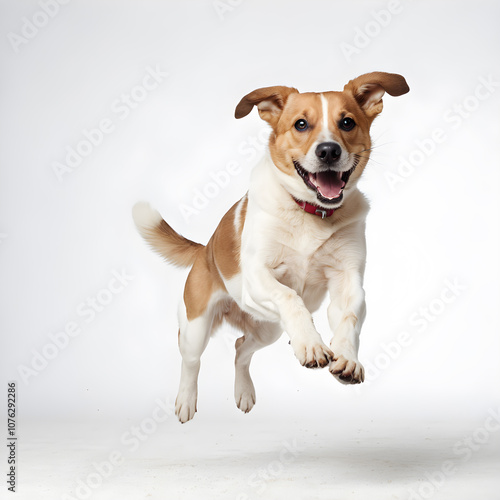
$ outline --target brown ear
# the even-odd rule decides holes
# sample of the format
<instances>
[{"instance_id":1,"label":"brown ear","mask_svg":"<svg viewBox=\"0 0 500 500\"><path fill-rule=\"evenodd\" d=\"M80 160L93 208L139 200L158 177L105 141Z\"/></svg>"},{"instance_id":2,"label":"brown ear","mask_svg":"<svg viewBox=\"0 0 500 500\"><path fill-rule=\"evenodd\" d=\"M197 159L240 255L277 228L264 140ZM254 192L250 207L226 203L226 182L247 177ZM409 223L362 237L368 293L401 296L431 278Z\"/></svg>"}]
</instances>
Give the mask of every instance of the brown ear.
<instances>
[{"instance_id":1,"label":"brown ear","mask_svg":"<svg viewBox=\"0 0 500 500\"><path fill-rule=\"evenodd\" d=\"M269 123L274 127L278 121L288 98L291 93L298 93L298 89L284 86L275 86L257 89L243 97L235 109L235 117L239 119L249 114L255 104L258 109L260 117Z\"/></svg>"},{"instance_id":2,"label":"brown ear","mask_svg":"<svg viewBox=\"0 0 500 500\"><path fill-rule=\"evenodd\" d=\"M396 74L380 72L374 72L362 75L348 82L344 87L344 91L351 92L354 97L360 106L365 112L368 117L373 119L377 114L381 112L383 107L382 98L385 92L392 96L399 96L409 92L409 87L404 77L400 75Z\"/></svg>"}]
</instances>

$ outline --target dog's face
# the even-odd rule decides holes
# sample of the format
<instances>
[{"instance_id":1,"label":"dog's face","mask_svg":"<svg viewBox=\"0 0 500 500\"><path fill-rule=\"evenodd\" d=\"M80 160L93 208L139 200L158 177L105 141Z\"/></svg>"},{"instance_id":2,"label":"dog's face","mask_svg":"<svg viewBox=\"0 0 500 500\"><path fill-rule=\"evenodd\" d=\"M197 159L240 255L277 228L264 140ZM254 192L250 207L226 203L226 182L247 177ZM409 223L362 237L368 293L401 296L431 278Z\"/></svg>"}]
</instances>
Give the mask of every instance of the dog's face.
<instances>
[{"instance_id":1,"label":"dog's face","mask_svg":"<svg viewBox=\"0 0 500 500\"><path fill-rule=\"evenodd\" d=\"M369 132L372 121L383 110L382 98L385 92L396 97L410 91L405 80L401 75L377 72L363 75L349 82L342 92L300 93L294 88L280 86L258 89L245 96L236 107L235 115L237 119L247 115L256 104L261 118L270 124L273 130L269 144L271 156L275 165L283 174L282 183L291 195L297 199L327 208L338 208L355 185L368 161L371 145Z\"/></svg>"}]
</instances>

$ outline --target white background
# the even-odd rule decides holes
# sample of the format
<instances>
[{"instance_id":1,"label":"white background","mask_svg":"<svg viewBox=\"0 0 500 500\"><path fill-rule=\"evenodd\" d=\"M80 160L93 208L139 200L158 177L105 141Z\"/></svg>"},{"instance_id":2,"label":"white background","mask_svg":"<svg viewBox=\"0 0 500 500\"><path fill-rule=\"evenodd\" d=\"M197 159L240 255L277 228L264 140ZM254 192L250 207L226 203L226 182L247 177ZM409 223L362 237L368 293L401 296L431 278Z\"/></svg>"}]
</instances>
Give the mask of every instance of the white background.
<instances>
[{"instance_id":1,"label":"white background","mask_svg":"<svg viewBox=\"0 0 500 500\"><path fill-rule=\"evenodd\" d=\"M362 332L360 359L369 370L363 387L343 387L325 371L309 371L298 364L285 338L256 355L251 368L259 402L249 415L240 414L233 402L233 345L236 333L224 328L212 339L202 360L198 413L193 422L182 427L171 418L157 432L179 440L172 448L159 446L155 453L183 448L186 464L193 464L195 436L217 434L214 420L235 426L249 441L235 446L238 457L266 429L284 433L283 421L297 421L306 429L324 429L351 442L342 425L368 433L372 421L382 423L370 431L374 456L365 456L366 461L382 461L389 449L405 450L403 435L420 443L416 431L434 423L447 431L451 443L434 445L436 465L428 465L421 447L420 471L433 470L452 452L452 443L472 433L498 405L499 354L499 163L498 156L500 96L498 5L495 1L406 1L399 3L372 1L221 1L70 1L20 44L25 24L44 11L36 1L1 1L0 172L1 381L18 381L19 421L40 425L56 440L61 425L78 422L91 426L112 425L117 441L132 423L151 416L157 398L174 401L179 377L176 308L187 272L166 265L146 247L133 226L130 209L137 200L149 200L180 233L205 244L225 211L246 192L250 172L262 153L264 124L255 113L237 122L232 115L241 96L261 86L290 85L302 91L340 90L349 79L372 70L404 74L412 90L404 97L383 99L385 108L371 130L376 148L359 186L372 203L367 225L368 255L366 281L368 316ZM380 493L382 498L407 498L410 485L426 478L418 471L393 485L355 476L343 499ZM72 171L56 176L53 164L65 162L68 148L75 148L106 118L114 129ZM103 297L114 270L134 278L88 323L80 305L90 297ZM292 487L296 498L331 498L327 483L294 484L295 473L289 467L276 480L276 488ZM228 163L239 168L196 215L182 213ZM74 491L76 473L70 467L65 485L41 472L37 490L60 495ZM158 498L187 498L198 493L182 485L196 482L173 471L179 482L163 481ZM47 347L68 322L76 322L82 331L62 348ZM472 458L435 496L464 492L458 481L475 462ZM142 93L138 89L150 67L167 74L155 88ZM323 306L314 319L326 341L330 335ZM215 483L214 498L231 484L229 499L247 483ZM439 298L450 281L461 285L447 304ZM121 99L131 93L141 98L126 116ZM77 469L89 464L76 453L65 459ZM32 461L50 445L33 440ZM491 451L497 436L492 436L474 456ZM19 476L26 489L35 475L34 469ZM301 439L312 461L314 438ZM221 460L221 467L235 460L230 446ZM142 455L133 455L129 473L134 475ZM434 311L431 319L416 321L429 305ZM411 343L400 348L395 343L405 331ZM103 457L112 446L95 437ZM414 162L414 169L401 175L404 160ZM381 18L393 4L399 6L382 25ZM440 144L430 142L436 128L442 130ZM27 429L24 443L28 462L30 441ZM279 453L281 444L262 440ZM377 458L379 437L386 445ZM346 57L346 43L357 49ZM401 176L396 184L390 182L390 174ZM109 492L119 487L108 478ZM423 140L428 153L418 152Z\"/></svg>"}]
</instances>

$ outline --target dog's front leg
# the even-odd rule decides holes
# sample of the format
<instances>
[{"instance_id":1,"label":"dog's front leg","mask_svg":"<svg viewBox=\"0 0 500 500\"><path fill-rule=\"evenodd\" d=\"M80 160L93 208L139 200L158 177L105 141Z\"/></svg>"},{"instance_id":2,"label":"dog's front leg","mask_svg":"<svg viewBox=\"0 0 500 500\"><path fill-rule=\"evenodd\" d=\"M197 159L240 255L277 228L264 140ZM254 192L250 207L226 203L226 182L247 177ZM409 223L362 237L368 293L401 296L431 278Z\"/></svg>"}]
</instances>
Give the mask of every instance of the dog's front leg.
<instances>
[{"instance_id":1,"label":"dog's front leg","mask_svg":"<svg viewBox=\"0 0 500 500\"><path fill-rule=\"evenodd\" d=\"M297 358L302 365L310 368L323 367L329 364L333 357L333 353L323 342L313 323L312 317L301 298L296 291L280 283L272 274L270 270L262 266L252 266L245 275L242 300L244 309L264 320L271 321L279 321L282 327L290 337L290 342Z\"/></svg>"},{"instance_id":2,"label":"dog's front leg","mask_svg":"<svg viewBox=\"0 0 500 500\"><path fill-rule=\"evenodd\" d=\"M365 295L362 285L362 271L355 267L334 270L330 270L328 287L331 301L328 310L328 317L330 326L334 334L330 344L335 356L329 368L330 372L341 382L345 384L356 384L364 381L364 369L358 359L359 339L360 331L366 314Z\"/></svg>"}]
</instances>

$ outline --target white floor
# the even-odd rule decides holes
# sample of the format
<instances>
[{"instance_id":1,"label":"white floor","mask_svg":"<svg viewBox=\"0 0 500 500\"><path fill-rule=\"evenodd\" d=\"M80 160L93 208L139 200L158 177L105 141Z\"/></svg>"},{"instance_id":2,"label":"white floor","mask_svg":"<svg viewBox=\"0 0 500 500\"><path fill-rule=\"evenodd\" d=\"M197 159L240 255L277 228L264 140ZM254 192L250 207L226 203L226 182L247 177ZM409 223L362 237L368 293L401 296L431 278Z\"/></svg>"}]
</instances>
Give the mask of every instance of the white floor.
<instances>
[{"instance_id":1,"label":"white floor","mask_svg":"<svg viewBox=\"0 0 500 500\"><path fill-rule=\"evenodd\" d=\"M499 500L500 494L499 456L500 432L485 433L479 430L481 422L460 423L375 417L354 420L338 419L334 421L290 417L287 421L257 419L250 414L223 421L209 421L198 414L194 421L182 426L171 416L158 425L151 419L140 422L88 423L73 424L21 422L19 434L20 443L17 499L49 500L81 498L130 500L147 499L172 500L195 499L221 499L242 500L259 499L390 500L394 499ZM457 442L473 435L472 447ZM115 460L115 466L108 465L111 459Z\"/></svg>"}]
</instances>

